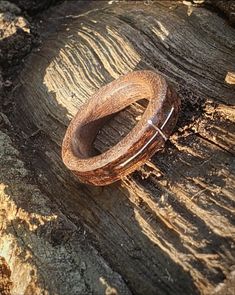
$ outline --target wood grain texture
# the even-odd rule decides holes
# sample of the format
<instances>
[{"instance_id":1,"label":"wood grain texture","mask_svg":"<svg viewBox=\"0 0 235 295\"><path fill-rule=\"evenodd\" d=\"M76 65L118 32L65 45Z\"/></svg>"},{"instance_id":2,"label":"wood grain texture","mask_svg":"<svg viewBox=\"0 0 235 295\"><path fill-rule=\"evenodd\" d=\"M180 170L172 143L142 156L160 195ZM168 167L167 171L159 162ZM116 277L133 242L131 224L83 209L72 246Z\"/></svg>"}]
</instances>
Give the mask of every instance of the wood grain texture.
<instances>
[{"instance_id":1,"label":"wood grain texture","mask_svg":"<svg viewBox=\"0 0 235 295\"><path fill-rule=\"evenodd\" d=\"M235 61L234 50L234 30L215 14L202 8L194 8L190 15L186 5L166 1L148 4L140 3L120 3L111 5L101 4L89 12L81 11L71 3L60 7L58 12L51 15L50 23L57 27L45 39L40 49L29 57L26 67L20 76L21 85L15 93L19 122L25 133L37 127L42 135L28 141L35 151L29 158L38 173L46 177L39 178L44 188L76 225L83 223L88 230L95 246L114 269L121 274L134 294L216 294L215 290L234 269L234 157L234 112L231 106L234 102L234 87L225 83L226 72L231 71ZM183 107L178 125L179 131L171 137L164 150L152 158L144 167L118 184L103 188L90 187L78 183L62 164L60 156L61 143L67 126L79 106L85 102L95 90L123 74L137 69L152 69L162 74L175 88L183 103ZM102 152L112 145L129 131L135 123L136 115L141 115L141 107L136 105L119 113L100 133L95 143L96 148Z\"/></svg>"},{"instance_id":2,"label":"wood grain texture","mask_svg":"<svg viewBox=\"0 0 235 295\"><path fill-rule=\"evenodd\" d=\"M93 247L87 243L85 229L76 227L44 193L40 190L39 186L32 182L31 176L32 172L27 169L22 161L20 153L14 146L13 142L8 135L0 131L0 214L0 295L17 295L32 294L39 295L60 294L73 295L104 294L109 292L115 294L132 294L118 273L114 273Z\"/></svg>"},{"instance_id":3,"label":"wood grain texture","mask_svg":"<svg viewBox=\"0 0 235 295\"><path fill-rule=\"evenodd\" d=\"M65 165L84 183L96 185L107 185L121 179L136 170L150 158L157 151L163 148L165 142L169 137L176 124L179 115L180 107L180 101L177 95L167 84L164 78L152 71L135 71L125 75L102 87L91 96L88 101L82 105L68 127L62 145L62 158ZM100 154L96 152L93 144L101 128L105 126L110 120L122 110L134 103L144 99L147 101L147 107L137 123L129 133L111 148Z\"/></svg>"}]
</instances>

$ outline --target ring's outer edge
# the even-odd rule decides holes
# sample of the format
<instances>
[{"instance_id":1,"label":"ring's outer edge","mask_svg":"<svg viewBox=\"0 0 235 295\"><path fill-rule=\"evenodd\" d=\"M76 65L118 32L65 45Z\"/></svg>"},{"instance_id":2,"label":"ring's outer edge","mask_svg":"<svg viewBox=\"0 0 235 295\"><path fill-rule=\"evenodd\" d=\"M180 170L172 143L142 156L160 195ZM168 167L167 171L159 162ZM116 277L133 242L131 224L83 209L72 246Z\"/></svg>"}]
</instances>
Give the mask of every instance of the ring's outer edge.
<instances>
[{"instance_id":1,"label":"ring's outer edge","mask_svg":"<svg viewBox=\"0 0 235 295\"><path fill-rule=\"evenodd\" d=\"M86 171L79 171L79 166L77 170L71 169L72 173L83 183L91 184L99 186L110 184L120 179L134 171L144 164L147 160L151 158L155 152L163 148L165 141L160 133L157 134L155 129L150 125L149 126L144 134L143 138L140 138L138 142L138 147L134 147L134 151L130 149L126 155L122 155L127 159L132 157L134 160L125 162L129 162L125 165L119 165L122 163L120 159L108 162L106 165L97 169ZM167 88L165 95L164 101L168 108L173 108L172 114L168 121L164 127L164 134L169 138L176 124L178 117L180 106L180 100L176 93L170 86L166 84ZM65 157L65 151L67 151L67 148L70 143L71 138L66 137L66 133L63 143L62 150L62 157L65 164L67 164L69 160L69 156ZM135 157L133 157L144 144L155 135L156 134L155 138L148 144L144 150ZM137 71L131 73L141 73L142 75L147 72L149 75L149 72L154 76L160 76L153 72L149 71ZM164 117L167 114L163 114L163 110L160 110L160 116ZM128 156L129 151L130 153Z\"/></svg>"}]
</instances>

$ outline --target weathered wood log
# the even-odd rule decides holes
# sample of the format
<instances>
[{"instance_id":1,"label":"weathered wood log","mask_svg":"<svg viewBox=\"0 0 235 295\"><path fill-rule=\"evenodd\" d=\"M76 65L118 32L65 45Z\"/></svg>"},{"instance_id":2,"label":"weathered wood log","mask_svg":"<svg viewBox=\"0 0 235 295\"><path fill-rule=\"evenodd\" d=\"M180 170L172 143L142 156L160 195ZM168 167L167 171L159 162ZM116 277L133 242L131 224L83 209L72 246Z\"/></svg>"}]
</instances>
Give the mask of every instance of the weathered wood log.
<instances>
[{"instance_id":1,"label":"weathered wood log","mask_svg":"<svg viewBox=\"0 0 235 295\"><path fill-rule=\"evenodd\" d=\"M78 228L65 216L61 212L49 199L31 179L31 172L25 166L17 149L8 135L0 131L0 246L0 294L4 295L79 294L131 294L119 274L113 272L104 260L100 256L94 248L89 245L86 232L83 227Z\"/></svg>"},{"instance_id":2,"label":"weathered wood log","mask_svg":"<svg viewBox=\"0 0 235 295\"><path fill-rule=\"evenodd\" d=\"M234 1L232 0L225 1L221 0L215 0L217 1L212 1L211 4L217 8L225 14L231 24L234 25L235 23L235 8Z\"/></svg>"},{"instance_id":3,"label":"weathered wood log","mask_svg":"<svg viewBox=\"0 0 235 295\"><path fill-rule=\"evenodd\" d=\"M49 23L50 29L41 47L31 55L24 70L20 76L20 85L15 91L15 100L17 104L18 122L25 133L40 130L37 136L29 137L27 155L38 176L43 188L60 207L64 214L77 226L82 223L89 231L94 244L113 269L121 274L134 294L215 294L221 284L234 268L234 161L234 112L231 106L234 102L234 88L224 82L227 72L232 70L235 61L234 50L234 30L219 17L203 8L193 8L189 13L186 6L175 2L162 1L153 3L121 3L109 5L103 4L85 13L72 3L61 6L58 12L51 14ZM60 153L62 139L69 121L75 114L78 106L86 101L95 90L123 74L136 69L151 69L161 73L176 89L183 102L183 107L176 133L171 137L164 151L155 155L143 168L118 184L102 188L91 187L78 183L62 164ZM96 148L101 152L114 144L131 129L140 113L141 107L137 105L121 112L101 131L95 143Z\"/></svg>"}]
</instances>

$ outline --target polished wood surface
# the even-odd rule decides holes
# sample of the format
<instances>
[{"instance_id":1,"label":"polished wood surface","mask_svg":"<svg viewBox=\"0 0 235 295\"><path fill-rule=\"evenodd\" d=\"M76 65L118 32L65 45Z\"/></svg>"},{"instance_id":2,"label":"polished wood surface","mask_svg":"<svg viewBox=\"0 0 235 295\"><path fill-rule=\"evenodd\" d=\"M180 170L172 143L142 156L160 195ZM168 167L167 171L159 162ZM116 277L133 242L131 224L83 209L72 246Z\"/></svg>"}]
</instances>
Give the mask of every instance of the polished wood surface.
<instances>
[{"instance_id":1,"label":"polished wood surface","mask_svg":"<svg viewBox=\"0 0 235 295\"><path fill-rule=\"evenodd\" d=\"M69 126L64 139L62 147L62 154L63 160L67 167L83 182L98 185L103 185L111 183L118 180L137 169L140 165L146 162L155 152L163 147L166 140L175 126L178 116L180 101L176 94L167 84L164 78L152 71L146 71L142 70L129 73L112 82L98 90L79 110ZM103 153L95 156L93 144L97 134L103 125L115 114L129 105L141 99L148 99L148 105L144 113L139 121L133 129L118 143Z\"/></svg>"}]
</instances>

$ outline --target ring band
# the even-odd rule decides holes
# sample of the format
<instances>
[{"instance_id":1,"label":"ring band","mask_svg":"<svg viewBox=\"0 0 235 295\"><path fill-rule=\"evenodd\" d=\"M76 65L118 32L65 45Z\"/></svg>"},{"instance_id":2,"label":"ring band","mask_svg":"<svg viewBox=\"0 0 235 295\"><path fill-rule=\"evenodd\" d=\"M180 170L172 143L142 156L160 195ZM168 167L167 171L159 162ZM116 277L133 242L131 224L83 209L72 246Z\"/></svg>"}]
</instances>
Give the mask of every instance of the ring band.
<instances>
[{"instance_id":1,"label":"ring band","mask_svg":"<svg viewBox=\"0 0 235 295\"><path fill-rule=\"evenodd\" d=\"M145 70L129 73L110 83L101 88L80 108L68 127L63 141L62 150L62 159L65 164L82 182L97 185L106 185L116 181L137 169L141 165L147 161L155 152L163 147L164 143L169 137L173 130L177 121L180 105L180 101L177 95L169 86L164 78L152 71ZM94 155L94 149L92 145L98 132L110 117L135 102L144 98L148 100L148 105L140 120L130 132L119 142L108 150L99 155Z\"/></svg>"}]
</instances>

